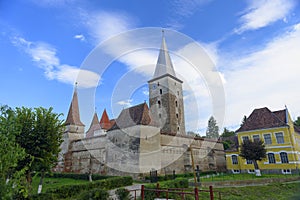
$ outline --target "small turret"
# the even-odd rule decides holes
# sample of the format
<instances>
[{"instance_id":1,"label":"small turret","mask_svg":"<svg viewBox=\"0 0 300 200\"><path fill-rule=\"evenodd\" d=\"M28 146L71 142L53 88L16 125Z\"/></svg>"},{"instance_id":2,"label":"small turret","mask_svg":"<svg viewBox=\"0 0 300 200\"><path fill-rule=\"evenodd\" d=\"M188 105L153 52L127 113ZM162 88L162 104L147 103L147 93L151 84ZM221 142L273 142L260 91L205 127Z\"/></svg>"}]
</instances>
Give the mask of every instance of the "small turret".
<instances>
[{"instance_id":1,"label":"small turret","mask_svg":"<svg viewBox=\"0 0 300 200\"><path fill-rule=\"evenodd\" d=\"M88 137L92 137L100 135L104 135L105 134L105 130L101 128L98 117L96 111L94 115L89 129L86 134L87 139Z\"/></svg>"}]
</instances>

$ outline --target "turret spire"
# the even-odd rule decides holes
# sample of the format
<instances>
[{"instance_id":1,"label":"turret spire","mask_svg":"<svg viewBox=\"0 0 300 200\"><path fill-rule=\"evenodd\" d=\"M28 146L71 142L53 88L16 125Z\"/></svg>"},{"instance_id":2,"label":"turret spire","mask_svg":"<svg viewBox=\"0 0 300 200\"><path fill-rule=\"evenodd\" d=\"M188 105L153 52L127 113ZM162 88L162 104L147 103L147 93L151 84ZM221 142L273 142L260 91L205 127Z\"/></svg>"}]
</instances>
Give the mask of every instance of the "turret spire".
<instances>
[{"instance_id":1,"label":"turret spire","mask_svg":"<svg viewBox=\"0 0 300 200\"><path fill-rule=\"evenodd\" d=\"M79 112L78 100L77 91L77 82L75 85L75 88L71 104L69 110L67 118L65 124L68 125L76 125L83 126L85 125L81 122Z\"/></svg>"},{"instance_id":2,"label":"turret spire","mask_svg":"<svg viewBox=\"0 0 300 200\"><path fill-rule=\"evenodd\" d=\"M159 55L156 66L155 72L153 78L155 78L168 74L174 77L176 77L176 75L173 66L168 50L167 45L165 39L165 34L163 29L162 31L162 41L160 50Z\"/></svg>"}]
</instances>

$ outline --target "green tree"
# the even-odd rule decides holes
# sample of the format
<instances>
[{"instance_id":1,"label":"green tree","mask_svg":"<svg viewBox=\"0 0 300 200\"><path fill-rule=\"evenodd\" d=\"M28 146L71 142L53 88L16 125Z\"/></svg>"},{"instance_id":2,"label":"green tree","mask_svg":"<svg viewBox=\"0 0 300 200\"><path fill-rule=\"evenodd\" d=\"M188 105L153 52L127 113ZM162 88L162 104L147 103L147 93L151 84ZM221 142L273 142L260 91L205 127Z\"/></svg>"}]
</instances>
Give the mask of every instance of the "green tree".
<instances>
[{"instance_id":1,"label":"green tree","mask_svg":"<svg viewBox=\"0 0 300 200\"><path fill-rule=\"evenodd\" d=\"M206 137L208 138L212 138L217 139L219 136L219 126L218 128L217 123L213 116L212 115L208 121L208 126L206 132Z\"/></svg>"},{"instance_id":2,"label":"green tree","mask_svg":"<svg viewBox=\"0 0 300 200\"><path fill-rule=\"evenodd\" d=\"M234 145L234 141L232 141L232 137L235 136L235 132L234 131L230 131L226 128L224 128L223 133L221 135L223 145L224 149L225 150L229 149Z\"/></svg>"},{"instance_id":3,"label":"green tree","mask_svg":"<svg viewBox=\"0 0 300 200\"><path fill-rule=\"evenodd\" d=\"M294 125L300 127L300 117L297 117L297 120L294 121Z\"/></svg>"},{"instance_id":4,"label":"green tree","mask_svg":"<svg viewBox=\"0 0 300 200\"><path fill-rule=\"evenodd\" d=\"M222 132L221 137L230 137L235 135L235 132L233 131L231 131L226 128L224 128L223 133Z\"/></svg>"},{"instance_id":5,"label":"green tree","mask_svg":"<svg viewBox=\"0 0 300 200\"><path fill-rule=\"evenodd\" d=\"M20 184L24 170L16 171L15 169L19 161L24 158L25 152L15 141L15 137L19 132L19 126L15 123L16 117L14 110L13 110L7 106L0 106L0 199L12 199L14 194L19 192ZM22 193L27 193L23 187ZM27 195L22 195L23 197ZM15 185L15 187L12 186Z\"/></svg>"},{"instance_id":6,"label":"green tree","mask_svg":"<svg viewBox=\"0 0 300 200\"><path fill-rule=\"evenodd\" d=\"M53 108L46 109L44 108L35 108L34 110L27 108L22 107L16 109L17 117L17 121L21 126L21 130L17 137L17 142L21 147L25 149L26 157L19 164L20 167L28 167L26 174L27 182L30 187L31 184L33 171L40 172L41 176L38 193L42 190L42 186L44 175L45 173L50 171L57 163L58 155L60 151L60 144L62 143L63 125L63 121L58 118L62 115L60 114L53 113Z\"/></svg>"},{"instance_id":7,"label":"green tree","mask_svg":"<svg viewBox=\"0 0 300 200\"><path fill-rule=\"evenodd\" d=\"M262 159L266 158L266 150L262 140L256 140L252 141L250 140L246 140L242 143L241 147L240 156L244 158L245 159L250 160L253 162L256 174L256 176L260 176L260 172L259 167L257 161L261 161Z\"/></svg>"}]
</instances>

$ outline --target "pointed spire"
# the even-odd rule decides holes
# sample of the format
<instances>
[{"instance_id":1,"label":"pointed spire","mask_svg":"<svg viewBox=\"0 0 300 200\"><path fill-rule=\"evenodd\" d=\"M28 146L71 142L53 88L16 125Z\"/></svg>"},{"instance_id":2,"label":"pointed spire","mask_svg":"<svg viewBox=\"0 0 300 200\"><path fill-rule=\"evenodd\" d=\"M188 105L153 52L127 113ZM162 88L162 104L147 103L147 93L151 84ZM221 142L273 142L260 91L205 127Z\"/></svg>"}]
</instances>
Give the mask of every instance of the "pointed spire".
<instances>
[{"instance_id":1,"label":"pointed spire","mask_svg":"<svg viewBox=\"0 0 300 200\"><path fill-rule=\"evenodd\" d=\"M160 50L156 66L155 72L153 78L155 78L168 74L174 77L176 77L176 75L173 66L168 50L167 45L165 39L164 30L162 30L162 41Z\"/></svg>"},{"instance_id":2,"label":"pointed spire","mask_svg":"<svg viewBox=\"0 0 300 200\"><path fill-rule=\"evenodd\" d=\"M99 121L96 111L93 117L93 121L92 119L91 125L95 125L99 124Z\"/></svg>"},{"instance_id":3,"label":"pointed spire","mask_svg":"<svg viewBox=\"0 0 300 200\"><path fill-rule=\"evenodd\" d=\"M102 116L100 120L100 124L101 128L106 129L104 130L108 130L111 126L111 124L109 118L107 114L107 113L105 108L102 114Z\"/></svg>"},{"instance_id":4,"label":"pointed spire","mask_svg":"<svg viewBox=\"0 0 300 200\"><path fill-rule=\"evenodd\" d=\"M101 130L101 127L99 123L99 119L96 112L95 113L94 115L90 126L89 129L86 134L86 137L92 137L94 136L94 132L98 130Z\"/></svg>"},{"instance_id":5,"label":"pointed spire","mask_svg":"<svg viewBox=\"0 0 300 200\"><path fill-rule=\"evenodd\" d=\"M72 100L69 110L68 115L66 120L65 125L76 125L83 126L85 125L81 122L79 112L78 100L77 91L77 81L76 84Z\"/></svg>"}]
</instances>

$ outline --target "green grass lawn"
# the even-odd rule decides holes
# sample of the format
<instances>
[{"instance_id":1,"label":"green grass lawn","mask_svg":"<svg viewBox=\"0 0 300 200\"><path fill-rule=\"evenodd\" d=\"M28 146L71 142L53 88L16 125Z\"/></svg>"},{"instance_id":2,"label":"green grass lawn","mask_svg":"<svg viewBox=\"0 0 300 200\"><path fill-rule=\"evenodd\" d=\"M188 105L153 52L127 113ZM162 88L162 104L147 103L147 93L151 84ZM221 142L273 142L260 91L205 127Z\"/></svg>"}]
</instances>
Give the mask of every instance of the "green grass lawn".
<instances>
[{"instance_id":1,"label":"green grass lawn","mask_svg":"<svg viewBox=\"0 0 300 200\"><path fill-rule=\"evenodd\" d=\"M236 187L216 188L213 190L221 192L222 200L236 200L240 199L245 200L290 200L300 200L300 182L295 182L293 183L280 183L258 186ZM47 189L64 185L69 185L81 183L86 183L88 180L77 180L69 178L44 178L43 191L44 193ZM218 179L225 180L242 180L258 178L281 178L290 177L294 175L264 175L261 177L255 177L255 175L247 174L243 174L233 175L227 174L222 176L212 178L217 181ZM38 186L40 177L34 177L32 185L32 193L37 193ZM209 193L205 192L200 192L200 199L209 199ZM206 178L201 177L201 181L205 181L203 180L206 179L211 182L211 178ZM218 193L215 193L215 197L218 197Z\"/></svg>"},{"instance_id":2,"label":"green grass lawn","mask_svg":"<svg viewBox=\"0 0 300 200\"><path fill-rule=\"evenodd\" d=\"M64 185L69 185L81 183L85 183L89 181L85 180L77 180L69 178L49 178L45 177L44 180L43 185L42 192L44 192L49 188L50 188L56 187ZM32 187L32 191L30 191L34 194L37 193L38 189L38 185L40 180L40 177L38 176L34 176L36 177L33 177Z\"/></svg>"},{"instance_id":3,"label":"green grass lawn","mask_svg":"<svg viewBox=\"0 0 300 200\"><path fill-rule=\"evenodd\" d=\"M279 183L260 186L235 187L221 188L214 189L217 191L221 191L222 200L241 200L239 199L246 200L299 200L300 198L300 184L299 182L297 183L287 183L277 184ZM203 199L209 199L208 197L208 193L200 193L200 197ZM216 197L218 196L218 193L215 193Z\"/></svg>"},{"instance_id":4,"label":"green grass lawn","mask_svg":"<svg viewBox=\"0 0 300 200\"><path fill-rule=\"evenodd\" d=\"M300 177L300 175L296 174L292 175L276 174L262 174L262 176L255 176L255 174L222 174L218 175L214 175L216 176L209 175L209 177L205 176L201 176L201 181L205 181L203 182L210 181L222 181L239 180L246 180L259 179L276 178L280 178L282 179L292 177Z\"/></svg>"}]
</instances>

